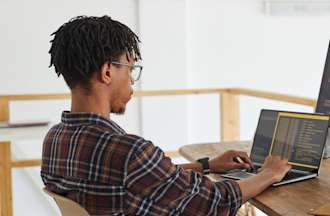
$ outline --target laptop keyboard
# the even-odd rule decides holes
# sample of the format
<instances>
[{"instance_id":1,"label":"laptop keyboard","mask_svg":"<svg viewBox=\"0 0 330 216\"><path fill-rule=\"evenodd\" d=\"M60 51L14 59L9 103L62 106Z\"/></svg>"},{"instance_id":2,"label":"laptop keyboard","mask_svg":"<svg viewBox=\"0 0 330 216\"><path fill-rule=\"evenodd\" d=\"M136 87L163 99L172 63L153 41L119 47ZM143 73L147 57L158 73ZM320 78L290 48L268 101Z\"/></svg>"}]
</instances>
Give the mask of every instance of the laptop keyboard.
<instances>
[{"instance_id":1,"label":"laptop keyboard","mask_svg":"<svg viewBox=\"0 0 330 216\"><path fill-rule=\"evenodd\" d=\"M306 176L306 173L291 172L288 172L285 176L282 181L290 180L293 179L301 177Z\"/></svg>"},{"instance_id":2,"label":"laptop keyboard","mask_svg":"<svg viewBox=\"0 0 330 216\"><path fill-rule=\"evenodd\" d=\"M229 176L235 177L241 179L247 178L252 176L255 175L244 171L237 171L229 174L231 175Z\"/></svg>"},{"instance_id":3,"label":"laptop keyboard","mask_svg":"<svg viewBox=\"0 0 330 216\"><path fill-rule=\"evenodd\" d=\"M230 171L227 175L229 178L229 176L236 179L243 179L248 178L257 174L257 172L260 167L261 166L255 166L254 169L248 170L234 170ZM282 180L281 182L284 181L289 181L287 180L295 179L301 177L306 176L306 173L295 172L289 171Z\"/></svg>"},{"instance_id":4,"label":"laptop keyboard","mask_svg":"<svg viewBox=\"0 0 330 216\"><path fill-rule=\"evenodd\" d=\"M245 171L249 173L257 174L258 170L262 167L258 166L255 165L253 168L254 169L249 169Z\"/></svg>"},{"instance_id":5,"label":"laptop keyboard","mask_svg":"<svg viewBox=\"0 0 330 216\"><path fill-rule=\"evenodd\" d=\"M257 174L257 172L260 167L256 167L253 169L244 171L240 171L236 173L235 172L235 176L242 178L246 178L250 177L254 174ZM301 177L306 176L306 173L295 172L289 171L282 180L283 181L285 181Z\"/></svg>"}]
</instances>

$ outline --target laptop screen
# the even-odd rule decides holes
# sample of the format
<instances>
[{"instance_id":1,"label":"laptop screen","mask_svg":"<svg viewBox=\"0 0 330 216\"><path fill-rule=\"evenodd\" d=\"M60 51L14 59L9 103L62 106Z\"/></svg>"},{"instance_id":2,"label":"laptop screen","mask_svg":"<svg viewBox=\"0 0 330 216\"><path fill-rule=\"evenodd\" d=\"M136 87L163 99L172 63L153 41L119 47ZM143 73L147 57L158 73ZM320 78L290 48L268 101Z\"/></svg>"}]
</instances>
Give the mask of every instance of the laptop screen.
<instances>
[{"instance_id":1,"label":"laptop screen","mask_svg":"<svg viewBox=\"0 0 330 216\"><path fill-rule=\"evenodd\" d=\"M278 115L278 111L270 110L262 110L260 114L259 120L254 138L251 152L250 157L253 162L253 163L260 164L260 165L264 163L265 158L269 155L269 152L272 141Z\"/></svg>"},{"instance_id":2,"label":"laptop screen","mask_svg":"<svg viewBox=\"0 0 330 216\"><path fill-rule=\"evenodd\" d=\"M298 113L278 112L278 118L270 151L270 154L280 156L289 160L289 164L293 165L296 167L301 167L313 169L318 169L321 160L328 128L329 120L328 116Z\"/></svg>"},{"instance_id":3,"label":"laptop screen","mask_svg":"<svg viewBox=\"0 0 330 216\"><path fill-rule=\"evenodd\" d=\"M325 64L322 80L318 98L317 103L316 110L314 110L318 113L322 113L330 115L330 43L329 45L328 52Z\"/></svg>"},{"instance_id":4,"label":"laptop screen","mask_svg":"<svg viewBox=\"0 0 330 216\"><path fill-rule=\"evenodd\" d=\"M319 166L327 134L327 129L329 120L328 116L313 114L307 114L291 112L287 112L272 110L262 110L260 114L258 125L255 134L250 156L252 163L262 165L266 157L270 154L271 150L276 154L280 155L286 151L291 153L289 158L294 169L297 169L307 171L313 171ZM275 148L271 149L274 133L280 130L286 132L284 135L280 133L276 135L281 142L278 141ZM291 149L285 148L284 149L283 140L293 147ZM291 122L292 131L285 130L282 128L288 127L289 122ZM306 118L297 118L297 116L284 116L287 115L299 115ZM302 163L308 166L301 166Z\"/></svg>"}]
</instances>

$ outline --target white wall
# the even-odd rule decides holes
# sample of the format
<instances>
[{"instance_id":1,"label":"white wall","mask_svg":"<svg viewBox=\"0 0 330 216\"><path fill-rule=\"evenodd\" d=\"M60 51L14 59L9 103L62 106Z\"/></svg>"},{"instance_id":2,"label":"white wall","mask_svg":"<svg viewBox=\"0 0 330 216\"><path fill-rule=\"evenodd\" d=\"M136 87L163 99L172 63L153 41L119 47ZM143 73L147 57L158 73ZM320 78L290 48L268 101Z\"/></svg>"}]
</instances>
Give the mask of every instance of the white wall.
<instances>
[{"instance_id":1,"label":"white wall","mask_svg":"<svg viewBox=\"0 0 330 216\"><path fill-rule=\"evenodd\" d=\"M188 57L190 87L243 87L317 98L330 36L330 16L303 17L293 17L269 16L264 14L262 0L210 0L206 1L200 0L187 1L189 14L188 32L189 50ZM194 142L212 140L217 141L219 132L215 129L218 125L218 118L213 118L217 110L217 101L205 100L201 103L195 99L189 102L189 106L192 110L189 119L191 127L189 141ZM259 111L262 107L282 109L292 109L302 111L311 111L312 109L301 106L296 106L263 100L249 99L245 97L240 101L242 106L241 113L241 139L251 139L255 128ZM213 106L205 107L204 102ZM201 121L205 127L200 127Z\"/></svg>"},{"instance_id":2,"label":"white wall","mask_svg":"<svg viewBox=\"0 0 330 216\"><path fill-rule=\"evenodd\" d=\"M155 1L140 0L140 26L145 70L142 76L142 88L146 90L151 89L188 88L229 87L244 87L316 98L321 80L330 34L329 24L330 20L329 16L292 16L286 17L265 15L262 0L245 1L241 0L213 0L171 1L159 0ZM220 135L219 122L219 101L216 95L206 96L182 97L168 99L143 99L142 106L142 131L144 136L152 140L164 149L173 149L181 143L215 142L219 140ZM251 139L255 129L260 109L265 108L306 111L313 111L308 107L251 98L241 97L241 139Z\"/></svg>"},{"instance_id":3,"label":"white wall","mask_svg":"<svg viewBox=\"0 0 330 216\"><path fill-rule=\"evenodd\" d=\"M168 89L175 89L186 88L187 79L186 70L186 46L185 42L186 36L186 31L185 26L186 16L185 12L186 4L185 0L141 0L139 5L140 19L140 28L142 44L142 51L144 68L141 80L143 90ZM176 149L180 146L186 144L188 140L187 132L187 98L181 97L151 97L142 99L142 133L145 138L152 140L155 144L160 146L165 150L171 150Z\"/></svg>"}]
</instances>

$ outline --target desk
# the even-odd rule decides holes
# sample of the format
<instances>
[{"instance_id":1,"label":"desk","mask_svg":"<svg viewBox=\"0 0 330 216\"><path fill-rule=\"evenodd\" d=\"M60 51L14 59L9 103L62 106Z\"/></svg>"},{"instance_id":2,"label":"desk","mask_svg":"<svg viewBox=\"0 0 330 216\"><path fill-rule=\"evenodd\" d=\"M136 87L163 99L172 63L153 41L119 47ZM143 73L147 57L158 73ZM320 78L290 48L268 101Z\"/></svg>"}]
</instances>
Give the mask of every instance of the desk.
<instances>
[{"instance_id":1,"label":"desk","mask_svg":"<svg viewBox=\"0 0 330 216\"><path fill-rule=\"evenodd\" d=\"M330 159L322 160L322 164L319 177L313 179L277 187L271 187L256 197L248 201L267 214L273 216L285 215L286 216L298 216L309 215L308 212L325 204L330 202ZM180 148L179 151L181 155L190 161L194 161L202 156L214 157L228 150L232 149L242 151L250 152L251 146L251 141L239 141L237 142L226 142L220 143L200 144L186 145ZM215 181L222 179L216 175L210 174L210 178Z\"/></svg>"}]
</instances>

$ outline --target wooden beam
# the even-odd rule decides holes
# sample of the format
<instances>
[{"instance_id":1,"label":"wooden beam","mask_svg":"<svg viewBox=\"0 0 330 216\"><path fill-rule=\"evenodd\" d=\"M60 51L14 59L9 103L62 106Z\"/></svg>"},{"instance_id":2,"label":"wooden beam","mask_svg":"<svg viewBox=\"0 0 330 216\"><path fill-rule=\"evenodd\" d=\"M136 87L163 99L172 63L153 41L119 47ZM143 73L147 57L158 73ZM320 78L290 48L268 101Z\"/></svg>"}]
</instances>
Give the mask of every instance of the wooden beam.
<instances>
[{"instance_id":1,"label":"wooden beam","mask_svg":"<svg viewBox=\"0 0 330 216\"><path fill-rule=\"evenodd\" d=\"M23 94L21 95L0 95L0 98L2 98L6 100L12 101L29 100L54 100L59 99L57 100L64 99L70 99L71 97L71 95L69 94Z\"/></svg>"},{"instance_id":2,"label":"wooden beam","mask_svg":"<svg viewBox=\"0 0 330 216\"><path fill-rule=\"evenodd\" d=\"M290 103L296 104L309 106L311 107L315 107L316 105L316 101L317 100L304 97L290 95L265 91L261 91L248 89L240 88L232 88L227 90L227 92L232 94L250 96L254 97L267 99L280 101Z\"/></svg>"},{"instance_id":3,"label":"wooden beam","mask_svg":"<svg viewBox=\"0 0 330 216\"><path fill-rule=\"evenodd\" d=\"M187 89L165 90L156 90L142 91L138 91L134 92L133 96L137 97L154 96L172 96L186 95L207 94L216 94L220 92L225 92L228 90L224 88L210 88L208 89ZM64 93L62 94L36 94L14 95L0 95L0 98L11 101L24 100L44 100L65 99L70 99L72 95Z\"/></svg>"},{"instance_id":4,"label":"wooden beam","mask_svg":"<svg viewBox=\"0 0 330 216\"><path fill-rule=\"evenodd\" d=\"M211 88L209 89L186 89L168 90L164 90L146 91L136 91L133 96L137 97L156 96L170 96L189 95L208 94L217 94L221 92L224 92L228 89L215 88Z\"/></svg>"},{"instance_id":5,"label":"wooden beam","mask_svg":"<svg viewBox=\"0 0 330 216\"><path fill-rule=\"evenodd\" d=\"M262 98L297 104L315 107L317 100L304 97L290 95L270 92L266 91L262 91L240 88L206 88L204 89L187 89L165 90L158 90L138 91L134 92L133 96L137 97L154 96L165 96L186 95L209 94L229 93L231 94L251 96L259 98ZM9 101L22 100L41 100L64 99L70 99L70 93L64 93L62 94L36 94L14 95L0 95L0 99Z\"/></svg>"},{"instance_id":6,"label":"wooden beam","mask_svg":"<svg viewBox=\"0 0 330 216\"><path fill-rule=\"evenodd\" d=\"M0 142L0 191L1 211L1 215L4 216L12 216L13 212L12 199L12 183L11 162L11 157L10 142Z\"/></svg>"},{"instance_id":7,"label":"wooden beam","mask_svg":"<svg viewBox=\"0 0 330 216\"><path fill-rule=\"evenodd\" d=\"M220 122L221 120L220 126L221 142L228 141L236 141L240 139L240 127L239 120L240 122L239 109L239 96L237 95L226 93L222 93L224 94L220 94Z\"/></svg>"},{"instance_id":8,"label":"wooden beam","mask_svg":"<svg viewBox=\"0 0 330 216\"><path fill-rule=\"evenodd\" d=\"M42 161L43 160L37 159L32 159L30 160L15 160L11 162L11 167L14 168L21 168L35 166L40 166Z\"/></svg>"},{"instance_id":9,"label":"wooden beam","mask_svg":"<svg viewBox=\"0 0 330 216\"><path fill-rule=\"evenodd\" d=\"M0 97L0 121L3 122L8 122L9 120L9 100L6 98L4 98Z\"/></svg>"}]
</instances>

